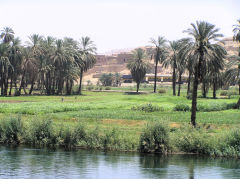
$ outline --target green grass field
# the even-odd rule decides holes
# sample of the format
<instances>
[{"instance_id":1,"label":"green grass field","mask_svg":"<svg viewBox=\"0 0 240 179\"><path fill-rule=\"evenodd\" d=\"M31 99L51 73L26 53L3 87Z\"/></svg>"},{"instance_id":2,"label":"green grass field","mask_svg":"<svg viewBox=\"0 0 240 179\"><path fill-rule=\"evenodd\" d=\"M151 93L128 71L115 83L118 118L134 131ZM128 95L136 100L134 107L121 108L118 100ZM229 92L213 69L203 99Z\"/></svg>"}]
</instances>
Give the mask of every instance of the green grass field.
<instances>
[{"instance_id":1,"label":"green grass field","mask_svg":"<svg viewBox=\"0 0 240 179\"><path fill-rule=\"evenodd\" d=\"M0 119L4 119L3 122L1 126L4 127L4 120L9 118L12 119L20 116L24 124L26 132L20 134L26 140L31 139L31 132L38 126L45 125L43 120L50 119L57 136L61 136L61 131L65 131L66 136L71 135L73 138L72 133L80 123L85 129L87 133L89 144L78 144L81 146L98 148L99 142L99 135L102 136L101 141L101 148L105 148L104 140L108 141L107 148L111 150L117 147L116 150L138 150L140 135L148 122L158 121L167 123L172 131L174 131L190 123L190 111L186 112L173 110L177 104L183 104L191 106L191 100L186 99L186 89L182 89L182 96L172 96L171 88L165 88L168 93L150 93L150 88L145 89L148 93L135 95L122 92L103 92L83 91L83 95L79 96L75 95L71 96L42 96L38 95L34 96L0 97ZM199 126L204 129L205 133L201 136L204 140L204 135L216 136L222 136L231 129L240 127L240 109L233 109L223 110L219 107L233 104L237 102L239 95L228 97L218 95L218 99L206 98L198 98L198 105L214 111L207 112L201 112L201 110L197 112L197 122ZM137 107L148 106L147 104L157 107L158 111L150 112L144 112ZM182 133L171 133L171 140L174 145L178 141L177 136ZM7 129L5 128L11 132L11 127ZM111 90L120 90L114 88ZM174 150L178 152L183 150ZM127 91L126 87L123 91ZM44 126L41 130L44 130Z\"/></svg>"},{"instance_id":2,"label":"green grass field","mask_svg":"<svg viewBox=\"0 0 240 179\"><path fill-rule=\"evenodd\" d=\"M50 118L59 123L71 122L79 120L90 125L100 125L104 127L119 127L122 129L128 129L130 128L137 129L142 127L145 122L152 120L161 120L179 124L184 123L188 123L190 120L190 112L178 112L173 110L176 104L187 104L191 107L191 100L186 99L186 91L184 88L180 97L171 95L171 89L168 89L167 93L163 94L153 94L153 93L137 95L128 95L124 93L116 92L94 92L84 91L82 96L30 96L8 97L0 97L0 117L4 118L10 115L21 115L25 119L34 117L45 118ZM197 122L203 124L205 123L217 126L233 126L240 125L240 111L236 109L232 109L228 110L207 112L197 112ZM212 105L227 103L233 103L237 102L238 96L233 96L229 99L218 96L218 99L206 98L208 99L198 98L198 104L211 106ZM149 112L138 111L130 110L134 106L141 105L150 103L164 109L163 111Z\"/></svg>"}]
</instances>

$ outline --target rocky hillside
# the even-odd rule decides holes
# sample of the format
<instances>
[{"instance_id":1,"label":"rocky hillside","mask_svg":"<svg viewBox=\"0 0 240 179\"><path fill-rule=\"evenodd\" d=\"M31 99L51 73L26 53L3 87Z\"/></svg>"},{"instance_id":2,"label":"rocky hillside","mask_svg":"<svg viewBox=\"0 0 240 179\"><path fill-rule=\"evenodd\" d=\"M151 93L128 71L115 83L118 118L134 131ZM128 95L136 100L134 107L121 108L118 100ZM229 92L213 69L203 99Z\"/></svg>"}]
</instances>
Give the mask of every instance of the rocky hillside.
<instances>
[{"instance_id":1,"label":"rocky hillside","mask_svg":"<svg viewBox=\"0 0 240 179\"><path fill-rule=\"evenodd\" d=\"M123 49L119 50L111 51L111 53L104 54L100 55L97 55L97 61L94 67L91 69L86 73L84 75L83 81L85 82L89 80L93 83L97 82L99 76L104 73L115 73L117 72L121 74L130 74L130 71L128 70L126 66L128 61L131 57L131 50L127 49ZM228 53L228 55L237 55L238 53L238 45L237 43L232 41L232 38L225 38L224 41L224 46ZM166 69L161 67L161 64L158 68L158 73L166 75L167 74L171 74L171 69ZM152 65L152 68L150 72L150 73L154 73L154 67L153 60L151 61ZM147 49L145 50L149 50L153 47L147 46L143 48Z\"/></svg>"}]
</instances>

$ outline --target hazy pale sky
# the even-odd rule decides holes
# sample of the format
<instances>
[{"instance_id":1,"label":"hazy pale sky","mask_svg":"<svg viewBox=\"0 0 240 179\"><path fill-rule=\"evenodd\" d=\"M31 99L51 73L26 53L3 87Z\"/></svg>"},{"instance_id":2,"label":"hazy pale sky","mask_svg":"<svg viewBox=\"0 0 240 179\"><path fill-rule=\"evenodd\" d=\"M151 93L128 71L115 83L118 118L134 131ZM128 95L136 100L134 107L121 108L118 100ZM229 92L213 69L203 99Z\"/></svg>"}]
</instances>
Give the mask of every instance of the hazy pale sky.
<instances>
[{"instance_id":1,"label":"hazy pale sky","mask_svg":"<svg viewBox=\"0 0 240 179\"><path fill-rule=\"evenodd\" d=\"M130 48L140 46L149 45L150 36L155 38L159 35L164 36L169 40L175 40L187 36L181 32L190 27L190 23L200 20L204 20L216 25L221 30L219 31L227 37L233 36L232 25L237 23L237 21L240 17L239 9L240 7L240 0L85 0L18 0L0 0L0 30L7 26L12 27L16 34L24 43L30 34L36 33L45 36L50 35L58 38L71 37L77 40L82 36L90 36L97 46L99 53L115 49Z\"/></svg>"}]
</instances>

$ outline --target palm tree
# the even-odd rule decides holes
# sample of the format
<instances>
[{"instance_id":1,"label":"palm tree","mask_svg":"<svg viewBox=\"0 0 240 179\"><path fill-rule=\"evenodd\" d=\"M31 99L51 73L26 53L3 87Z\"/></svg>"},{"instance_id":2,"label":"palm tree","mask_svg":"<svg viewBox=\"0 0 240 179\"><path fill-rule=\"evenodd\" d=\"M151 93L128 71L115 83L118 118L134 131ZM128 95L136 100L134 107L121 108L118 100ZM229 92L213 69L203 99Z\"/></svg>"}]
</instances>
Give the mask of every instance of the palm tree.
<instances>
[{"instance_id":1,"label":"palm tree","mask_svg":"<svg viewBox=\"0 0 240 179\"><path fill-rule=\"evenodd\" d=\"M127 65L127 66L131 73L133 80L137 83L137 87L136 91L138 94L140 84L141 82L144 78L147 72L150 68L150 66L148 62L146 61L147 57L145 50L139 48L133 51L133 59L131 59Z\"/></svg>"},{"instance_id":2,"label":"palm tree","mask_svg":"<svg viewBox=\"0 0 240 179\"><path fill-rule=\"evenodd\" d=\"M7 43L11 42L14 38L14 31L9 27L5 27L2 31L1 35L0 33L0 38L4 40L2 41L5 43Z\"/></svg>"},{"instance_id":3,"label":"palm tree","mask_svg":"<svg viewBox=\"0 0 240 179\"><path fill-rule=\"evenodd\" d=\"M167 60L163 61L163 66L166 67L171 66L172 70L173 70L172 75L172 82L173 94L175 97L176 93L176 78L177 62L179 54L178 53L180 49L181 45L180 47L180 40L177 41L173 41L169 42L170 44L170 48L172 52L170 54L169 58Z\"/></svg>"},{"instance_id":4,"label":"palm tree","mask_svg":"<svg viewBox=\"0 0 240 179\"><path fill-rule=\"evenodd\" d=\"M45 86L46 92L48 95L53 94L55 94L56 76L54 75L56 71L52 58L51 58L55 52L56 49L55 44L55 38L48 36L42 41L41 46L42 52L39 59L38 64L38 70L39 74L38 83L38 88L42 90Z\"/></svg>"},{"instance_id":5,"label":"palm tree","mask_svg":"<svg viewBox=\"0 0 240 179\"><path fill-rule=\"evenodd\" d=\"M233 41L235 41L239 43L239 51L238 56L240 56L240 18L238 21L238 24L234 25L233 33L234 31Z\"/></svg>"},{"instance_id":6,"label":"palm tree","mask_svg":"<svg viewBox=\"0 0 240 179\"><path fill-rule=\"evenodd\" d=\"M230 60L227 66L227 69L225 73L225 78L227 83L230 84L238 84L239 86L239 95L240 93L240 56L234 56L230 57ZM239 99L237 103L237 107L240 108L240 96Z\"/></svg>"},{"instance_id":7,"label":"palm tree","mask_svg":"<svg viewBox=\"0 0 240 179\"><path fill-rule=\"evenodd\" d=\"M180 96L181 87L182 81L182 76L187 68L188 67L188 63L191 59L191 57L185 56L182 54L182 50L189 48L190 45L191 47L191 43L189 38L185 38L178 40L177 50L175 50L175 54L176 56L175 60L176 66L176 70L178 74L178 96ZM191 65L191 62L190 63Z\"/></svg>"},{"instance_id":8,"label":"palm tree","mask_svg":"<svg viewBox=\"0 0 240 179\"><path fill-rule=\"evenodd\" d=\"M157 75L157 71L158 63L161 63L165 58L166 60L166 53L163 51L167 51L164 49L166 48L166 44L167 40L163 37L159 36L157 40L156 40L152 38L151 37L150 41L154 46L155 44L155 48L153 56L154 57L155 67L154 85L154 93L156 93L156 89Z\"/></svg>"},{"instance_id":9,"label":"palm tree","mask_svg":"<svg viewBox=\"0 0 240 179\"><path fill-rule=\"evenodd\" d=\"M14 81L16 85L16 82L17 78L20 74L21 65L22 61L22 51L21 42L19 38L14 38L10 47L10 51L9 56L10 63L11 63L13 68L9 68L9 72L10 84L9 96L11 96L12 89Z\"/></svg>"},{"instance_id":10,"label":"palm tree","mask_svg":"<svg viewBox=\"0 0 240 179\"><path fill-rule=\"evenodd\" d=\"M239 18L238 23L237 25L234 25L233 33L234 32L233 40L239 43L239 51L238 55L240 58L240 20ZM240 94L240 79L239 80L238 82L239 86L239 96ZM240 65L240 64L238 64L238 69L240 74ZM240 77L240 75L239 73L239 79Z\"/></svg>"},{"instance_id":11,"label":"palm tree","mask_svg":"<svg viewBox=\"0 0 240 179\"><path fill-rule=\"evenodd\" d=\"M227 54L224 48L221 45L214 43L219 41L218 37L223 37L223 35L218 33L219 29L216 29L215 26L207 22L203 21L198 22L197 20L196 24L191 24L192 28L190 28L183 32L187 32L192 38L193 47L185 50L189 55L194 56L195 61L193 62L194 72L193 71L194 76L194 80L192 98L191 122L193 126L196 126L196 121L197 99L197 93L199 81L203 75L203 64L207 60L214 58L218 59Z\"/></svg>"},{"instance_id":12,"label":"palm tree","mask_svg":"<svg viewBox=\"0 0 240 179\"><path fill-rule=\"evenodd\" d=\"M29 80L29 81L31 85L29 92L30 95L32 93L35 82L37 80L38 76L39 69L39 65L38 65L42 58L44 50L43 49L42 42L43 44L43 37L37 34L32 34L34 35L29 36L29 41L27 43L29 48L31 49L33 57L32 60L32 62L28 64L30 65L26 72L27 72Z\"/></svg>"},{"instance_id":13,"label":"palm tree","mask_svg":"<svg viewBox=\"0 0 240 179\"><path fill-rule=\"evenodd\" d=\"M32 48L26 47L28 48L23 48L22 53L22 58L23 58L21 70L22 74L21 72L21 77L20 86L18 91L18 95L21 95L21 92L22 88L23 88L25 92L25 88L26 74L28 70L28 69L34 66L35 66L35 60L34 55L31 49Z\"/></svg>"},{"instance_id":14,"label":"palm tree","mask_svg":"<svg viewBox=\"0 0 240 179\"><path fill-rule=\"evenodd\" d=\"M216 91L223 86L224 82L223 80L224 78L223 73L222 73L218 71L218 72L211 73L209 74L210 78L210 82L212 86L213 92L213 98L216 99Z\"/></svg>"},{"instance_id":15,"label":"palm tree","mask_svg":"<svg viewBox=\"0 0 240 179\"><path fill-rule=\"evenodd\" d=\"M90 38L90 37L85 36L87 37L82 37L79 43L80 48L79 53L79 55L77 59L76 57L76 61L78 64L80 71L79 75L80 79L79 85L78 94L81 94L82 86L83 72L85 72L89 69L93 67L93 66L96 62L96 56L95 58L97 48L96 47L94 43Z\"/></svg>"},{"instance_id":16,"label":"palm tree","mask_svg":"<svg viewBox=\"0 0 240 179\"><path fill-rule=\"evenodd\" d=\"M7 89L8 81L5 79L8 79L8 73L9 73L8 71L9 67L13 67L12 66L9 59L9 52L10 48L8 44L4 43L0 43L0 73L1 79L0 84L1 82L1 95L3 96L7 95Z\"/></svg>"}]
</instances>

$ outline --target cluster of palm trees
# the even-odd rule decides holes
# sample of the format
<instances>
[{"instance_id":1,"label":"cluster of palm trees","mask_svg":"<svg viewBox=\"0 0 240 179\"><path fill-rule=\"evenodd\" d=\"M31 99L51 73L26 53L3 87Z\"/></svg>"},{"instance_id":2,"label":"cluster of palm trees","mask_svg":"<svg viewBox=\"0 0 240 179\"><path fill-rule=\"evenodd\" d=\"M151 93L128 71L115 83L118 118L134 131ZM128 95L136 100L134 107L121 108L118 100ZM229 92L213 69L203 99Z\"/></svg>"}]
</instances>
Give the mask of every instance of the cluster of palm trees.
<instances>
[{"instance_id":1,"label":"cluster of palm trees","mask_svg":"<svg viewBox=\"0 0 240 179\"><path fill-rule=\"evenodd\" d=\"M62 94L66 94L68 95L73 93L73 89L74 81L80 80L80 84L78 90L74 93L81 94L81 85L83 76L83 72L85 72L95 64L96 60L95 53L96 55L96 47L93 42L89 37L82 37L79 42L71 38L58 39L48 36L46 38L37 34L34 34L30 36L26 46L23 46L19 38L14 37L14 32L11 28L7 27L2 30L0 37L0 79L1 95L4 96L11 95L14 88L15 95L21 95L22 89L25 94L32 94L33 89L36 88L47 95Z\"/></svg>"},{"instance_id":2,"label":"cluster of palm trees","mask_svg":"<svg viewBox=\"0 0 240 179\"><path fill-rule=\"evenodd\" d=\"M218 33L219 29L207 22L203 21L197 22L194 24L192 23L190 28L185 31L190 37L181 39L176 41L169 42L163 37L159 37L150 41L155 47L150 53L151 57L154 58L155 69L154 92L156 92L157 72L158 64L162 64L163 67L171 67L172 71L172 83L173 95L176 96L176 81L178 81L178 97L180 93L182 81L182 75L187 72L188 76L188 85L187 94L192 96L192 108L191 122L194 127L196 125L197 95L199 84L201 84L202 92L202 96L206 98L209 87L212 87L213 91L213 98L216 98L216 90L220 88L224 85L235 84L239 84L239 96L240 94L240 45L239 47L239 56L228 57L226 51L222 45L221 39L223 35ZM140 82L143 80L149 68L149 63L145 60L149 58L144 50L140 49L136 49L133 53L133 59L129 61L128 67L130 70L133 78L137 84L137 93L138 91ZM234 36L233 40L237 41L240 44L240 20L238 20L239 25L234 25ZM227 66L225 62L227 58L230 59ZM240 106L240 97L237 104L238 109ZM192 84L192 90L191 87L191 82Z\"/></svg>"}]
</instances>

